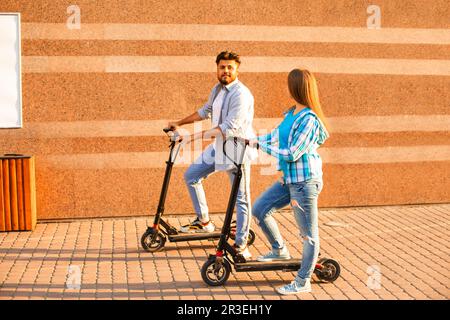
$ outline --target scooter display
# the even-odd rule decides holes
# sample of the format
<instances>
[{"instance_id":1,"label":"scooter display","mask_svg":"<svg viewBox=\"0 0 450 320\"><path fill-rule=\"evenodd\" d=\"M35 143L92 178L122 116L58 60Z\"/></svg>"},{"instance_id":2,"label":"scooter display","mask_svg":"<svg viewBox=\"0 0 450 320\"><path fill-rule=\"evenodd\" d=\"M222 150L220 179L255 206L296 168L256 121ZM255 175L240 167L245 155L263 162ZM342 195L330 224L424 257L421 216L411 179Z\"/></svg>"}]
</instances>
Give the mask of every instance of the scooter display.
<instances>
[{"instance_id":1,"label":"scooter display","mask_svg":"<svg viewBox=\"0 0 450 320\"><path fill-rule=\"evenodd\" d=\"M240 159L237 163L227 155L225 145L231 140L225 140L223 145L224 153L229 159L233 161L237 169L233 184L223 225L219 242L216 249L216 254L210 254L207 260L202 267L201 272L201 276L205 283L211 286L217 286L224 285L229 278L233 265L235 272L267 271L271 270L294 271L298 271L301 265L300 260L287 260L267 262L263 262L247 260L240 254L228 243L229 235L232 225L232 215L236 200L238 188L242 175L241 165L244 156L245 150L249 143L248 140L237 138L231 138L235 146L239 143L244 145L244 151L235 159ZM338 262L329 258L320 258L315 265L314 273L322 282L333 282L340 276L340 266Z\"/></svg>"},{"instance_id":2,"label":"scooter display","mask_svg":"<svg viewBox=\"0 0 450 320\"><path fill-rule=\"evenodd\" d=\"M165 128L162 130L166 133L170 140L169 150L170 148L169 158L166 162L166 169L156 214L152 226L148 226L147 229L141 238L141 245L143 249L149 252L157 252L164 248L166 241L175 242L185 241L208 240L218 239L222 236L220 231L215 231L211 233L187 233L178 231L177 229L168 222L162 219L164 212L164 208L173 166L180 150L182 138L177 132L170 128ZM234 239L236 231L236 223L234 220L228 229L229 233L228 236L232 239ZM255 239L255 234L253 230L249 230L248 245L252 245Z\"/></svg>"}]
</instances>

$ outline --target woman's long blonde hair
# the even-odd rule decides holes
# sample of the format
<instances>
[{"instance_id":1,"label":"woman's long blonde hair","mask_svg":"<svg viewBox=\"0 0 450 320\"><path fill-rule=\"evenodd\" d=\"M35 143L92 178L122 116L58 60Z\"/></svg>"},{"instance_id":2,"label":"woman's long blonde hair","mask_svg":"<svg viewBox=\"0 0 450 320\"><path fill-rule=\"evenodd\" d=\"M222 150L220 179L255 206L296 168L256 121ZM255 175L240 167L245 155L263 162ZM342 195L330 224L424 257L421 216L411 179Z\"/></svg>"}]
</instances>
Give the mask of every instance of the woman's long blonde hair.
<instances>
[{"instance_id":1,"label":"woman's long blonde hair","mask_svg":"<svg viewBox=\"0 0 450 320\"><path fill-rule=\"evenodd\" d=\"M314 76L310 71L306 70L297 69L293 69L288 76L288 85L289 91L293 99L300 104L309 107L319 118L328 130L328 124L326 120L320 104L319 97L318 89L316 80Z\"/></svg>"}]
</instances>

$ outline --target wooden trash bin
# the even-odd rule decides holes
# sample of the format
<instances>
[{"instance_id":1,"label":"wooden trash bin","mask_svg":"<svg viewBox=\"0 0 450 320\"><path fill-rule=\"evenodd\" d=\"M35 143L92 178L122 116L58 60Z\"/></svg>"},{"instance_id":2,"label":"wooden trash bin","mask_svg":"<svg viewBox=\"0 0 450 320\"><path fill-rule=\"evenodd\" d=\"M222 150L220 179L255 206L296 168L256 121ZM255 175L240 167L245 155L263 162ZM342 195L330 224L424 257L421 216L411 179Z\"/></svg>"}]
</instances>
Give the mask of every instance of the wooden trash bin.
<instances>
[{"instance_id":1,"label":"wooden trash bin","mask_svg":"<svg viewBox=\"0 0 450 320\"><path fill-rule=\"evenodd\" d=\"M0 232L5 231L30 231L34 230L37 221L36 214L35 168L34 156L25 155L7 154L5 155L0 155Z\"/></svg>"}]
</instances>

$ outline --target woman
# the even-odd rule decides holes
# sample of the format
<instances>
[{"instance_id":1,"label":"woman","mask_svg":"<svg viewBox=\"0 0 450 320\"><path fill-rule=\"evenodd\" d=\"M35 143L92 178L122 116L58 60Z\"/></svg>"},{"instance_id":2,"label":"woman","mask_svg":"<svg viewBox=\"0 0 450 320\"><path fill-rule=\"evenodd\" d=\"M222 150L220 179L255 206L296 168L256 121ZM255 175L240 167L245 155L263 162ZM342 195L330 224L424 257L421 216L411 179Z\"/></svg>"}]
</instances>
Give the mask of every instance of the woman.
<instances>
[{"instance_id":1,"label":"woman","mask_svg":"<svg viewBox=\"0 0 450 320\"><path fill-rule=\"evenodd\" d=\"M300 229L300 233L303 240L302 263L295 279L289 284L277 289L280 294L293 294L311 291L310 280L319 252L318 212L317 201L322 188L322 161L316 149L329 137L326 127L324 116L320 105L316 80L312 73L306 70L293 69L288 76L288 87L291 97L295 100L295 105L284 113L284 119L279 126L268 135L258 137L252 144L258 143L262 150L278 159L278 170L282 170L283 176L282 181L276 182L257 199L253 207L253 214L272 247L271 251L265 255L258 257L257 261L269 261L290 259L290 255L281 235L276 222L272 215L276 210L284 207L290 203L293 209L296 221Z\"/></svg>"}]
</instances>

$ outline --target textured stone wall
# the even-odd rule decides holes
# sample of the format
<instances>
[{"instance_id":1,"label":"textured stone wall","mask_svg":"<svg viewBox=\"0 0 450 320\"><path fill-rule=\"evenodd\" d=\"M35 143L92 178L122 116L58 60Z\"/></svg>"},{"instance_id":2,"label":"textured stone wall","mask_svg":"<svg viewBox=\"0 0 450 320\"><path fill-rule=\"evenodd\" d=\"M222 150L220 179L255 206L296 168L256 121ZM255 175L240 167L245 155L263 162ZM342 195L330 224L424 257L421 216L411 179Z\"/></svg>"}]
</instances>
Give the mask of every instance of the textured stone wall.
<instances>
[{"instance_id":1,"label":"textured stone wall","mask_svg":"<svg viewBox=\"0 0 450 320\"><path fill-rule=\"evenodd\" d=\"M22 35L23 129L0 130L0 153L23 153L35 155L38 219L147 215L155 212L163 178L168 143L161 130L168 120L180 118L193 112L205 102L211 88L216 82L214 57L224 49L237 51L243 58L239 77L253 92L255 99L255 128L262 134L273 127L290 104L286 87L287 74L293 67L305 67L316 73L322 104L331 126L331 137L321 150L324 161L324 188L320 198L320 207L450 202L450 5L448 1L349 1L209 1L4 1L0 2L0 12L21 12ZM184 154L174 170L166 208L167 213L192 213L193 209L183 179L183 174L194 155ZM226 174L219 173L208 178L205 184L211 212L224 212L230 188ZM262 157L252 168L252 200L276 179L266 158ZM78 5L80 17L71 5ZM202 122L202 128L209 128L209 122Z\"/></svg>"}]
</instances>

